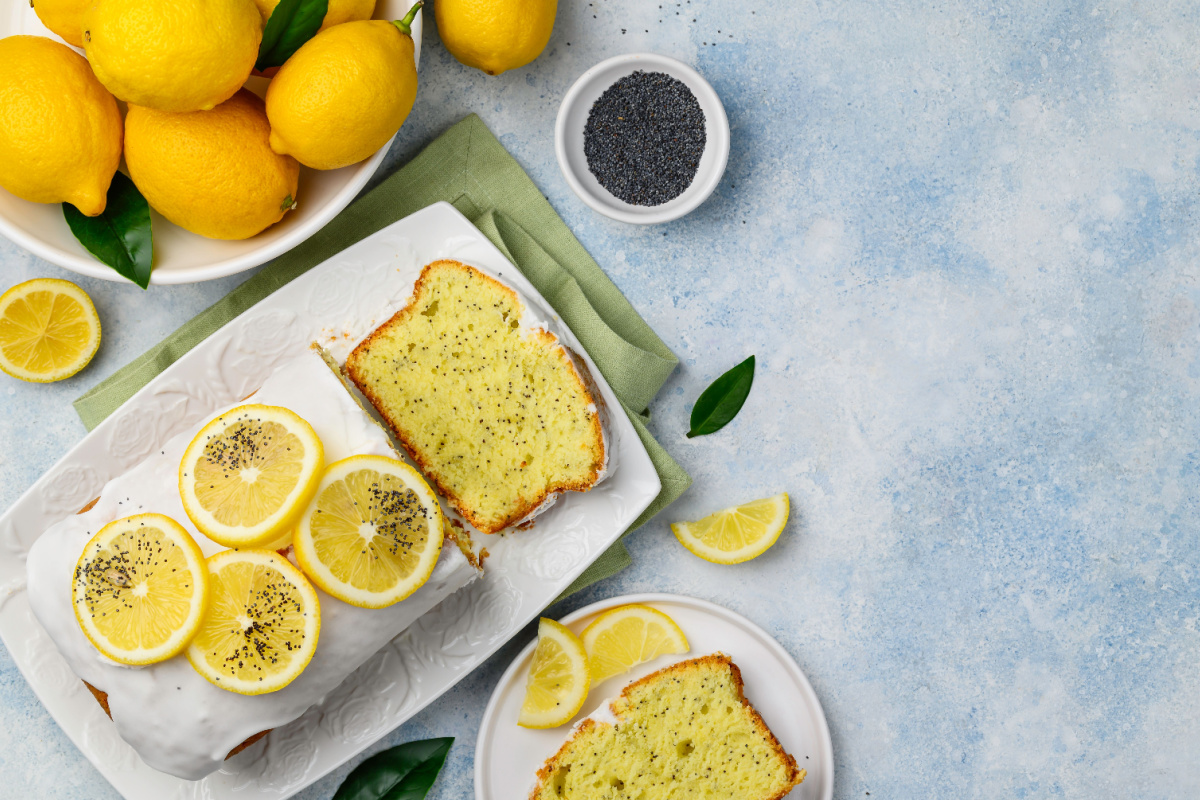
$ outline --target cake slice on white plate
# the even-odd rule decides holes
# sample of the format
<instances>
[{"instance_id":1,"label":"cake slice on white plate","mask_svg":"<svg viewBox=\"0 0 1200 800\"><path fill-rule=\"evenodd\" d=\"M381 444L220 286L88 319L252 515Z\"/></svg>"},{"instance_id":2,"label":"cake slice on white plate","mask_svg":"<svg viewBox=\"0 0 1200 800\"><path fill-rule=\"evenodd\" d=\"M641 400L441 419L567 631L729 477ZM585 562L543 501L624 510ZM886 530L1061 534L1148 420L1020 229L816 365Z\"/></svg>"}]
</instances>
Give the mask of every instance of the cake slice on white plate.
<instances>
[{"instance_id":1,"label":"cake slice on white plate","mask_svg":"<svg viewBox=\"0 0 1200 800\"><path fill-rule=\"evenodd\" d=\"M616 798L688 798L692 800L780 800L804 780L806 773L785 750L744 695L741 671L727 655L718 653L673 664L630 684L621 693L578 724L564 744L537 773L537 783L529 800L612 800Z\"/></svg>"}]
</instances>

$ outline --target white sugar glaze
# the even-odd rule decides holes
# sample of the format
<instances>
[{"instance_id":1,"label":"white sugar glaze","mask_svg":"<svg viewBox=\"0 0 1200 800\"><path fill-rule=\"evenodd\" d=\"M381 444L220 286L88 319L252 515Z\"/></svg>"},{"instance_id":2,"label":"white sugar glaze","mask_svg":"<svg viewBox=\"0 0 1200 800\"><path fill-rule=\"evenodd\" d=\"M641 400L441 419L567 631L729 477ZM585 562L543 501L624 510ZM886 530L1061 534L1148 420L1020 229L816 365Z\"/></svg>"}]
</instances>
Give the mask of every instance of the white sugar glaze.
<instances>
[{"instance_id":1,"label":"white sugar glaze","mask_svg":"<svg viewBox=\"0 0 1200 800\"><path fill-rule=\"evenodd\" d=\"M619 722L618 718L613 710L613 704L619 695L607 699L589 715L583 719L589 719L599 724L615 725ZM576 730L582 725L584 720L580 720L572 729Z\"/></svg>"},{"instance_id":2,"label":"white sugar glaze","mask_svg":"<svg viewBox=\"0 0 1200 800\"><path fill-rule=\"evenodd\" d=\"M140 669L120 666L102 657L87 640L76 622L71 602L71 581L75 564L87 541L102 525L127 515L152 511L168 515L188 529L206 555L225 549L197 532L182 508L177 487L177 470L183 451L203 422L169 441L161 451L105 486L95 507L52 526L34 544L27 561L29 599L34 612L77 675L107 693L113 720L119 732L151 768L194 781L220 768L229 751L257 732L287 724L318 703L372 655L436 604L475 578L477 573L458 549L447 542L430 580L409 598L387 609L371 610L355 608L319 591L322 623L317 652L301 676L279 692L256 696L243 696L216 688L194 671L183 656ZM327 463L359 453L395 456L385 432L361 410L317 353L307 353L273 373L248 401L290 408L312 424L324 444Z\"/></svg>"}]
</instances>

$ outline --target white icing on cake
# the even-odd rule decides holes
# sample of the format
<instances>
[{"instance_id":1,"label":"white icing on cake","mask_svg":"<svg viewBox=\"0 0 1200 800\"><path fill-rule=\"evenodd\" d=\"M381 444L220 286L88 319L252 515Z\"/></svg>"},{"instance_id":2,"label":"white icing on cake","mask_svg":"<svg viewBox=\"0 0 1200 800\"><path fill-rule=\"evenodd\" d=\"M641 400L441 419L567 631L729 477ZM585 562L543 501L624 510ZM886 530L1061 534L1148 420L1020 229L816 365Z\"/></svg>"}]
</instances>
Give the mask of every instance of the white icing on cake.
<instances>
[{"instance_id":1,"label":"white icing on cake","mask_svg":"<svg viewBox=\"0 0 1200 800\"><path fill-rule=\"evenodd\" d=\"M613 711L612 704L618 697L614 696L603 701L600 706L585 718L601 724L616 725L619 720ZM580 720L574 727L576 729L581 726L584 720Z\"/></svg>"},{"instance_id":2,"label":"white icing on cake","mask_svg":"<svg viewBox=\"0 0 1200 800\"><path fill-rule=\"evenodd\" d=\"M108 693L109 706L118 731L150 767L187 779L198 779L219 768L229 751L255 733L287 724L318 703L373 654L446 597L476 578L477 572L453 543L446 543L430 580L407 599L386 609L370 610L353 607L318 590L322 623L317 651L307 668L292 684L275 693L247 697L216 688L194 671L183 655L143 668L128 668L103 657L86 639L75 618L71 600L72 571L87 541L104 524L129 515L153 511L168 515L187 529L207 556L226 548L199 534L183 510L178 491L177 472L182 453L204 420L130 471L106 484L94 508L58 523L42 534L30 551L27 564L29 598L33 611L77 676ZM352 455L372 454L396 457L385 432L360 409L317 353L307 353L273 373L247 402L286 406L308 421L323 441L327 464Z\"/></svg>"}]
</instances>

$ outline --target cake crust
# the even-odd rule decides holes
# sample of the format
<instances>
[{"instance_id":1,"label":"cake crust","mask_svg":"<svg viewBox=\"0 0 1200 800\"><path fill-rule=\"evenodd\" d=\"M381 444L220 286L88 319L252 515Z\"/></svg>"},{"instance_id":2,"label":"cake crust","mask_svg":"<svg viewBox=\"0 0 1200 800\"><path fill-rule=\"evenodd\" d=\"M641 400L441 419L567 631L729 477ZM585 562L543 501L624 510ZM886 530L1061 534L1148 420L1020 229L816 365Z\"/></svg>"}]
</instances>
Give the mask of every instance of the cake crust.
<instances>
[{"instance_id":1,"label":"cake crust","mask_svg":"<svg viewBox=\"0 0 1200 800\"><path fill-rule=\"evenodd\" d=\"M510 526L530 521L541 508L566 491L586 492L602 479L607 462L607 444L602 415L604 405L585 363L553 334L540 327L526 331L535 341L550 349L567 369L582 397L588 398L596 409L590 419L593 461L588 477L576 480L560 478L532 497L519 497L500 520L486 519L441 475L434 460L417 446L414 435L409 431L386 401L366 379L359 363L394 330L403 326L419 314L432 271L441 268L461 270L507 296L517 307L525 307L515 289L473 267L454 260L444 259L427 264L414 284L412 296L406 304L356 346L345 361L345 373L388 425L398 443L442 496L476 529L487 534L496 533Z\"/></svg>"},{"instance_id":2,"label":"cake crust","mask_svg":"<svg viewBox=\"0 0 1200 800\"><path fill-rule=\"evenodd\" d=\"M754 727L762 735L768 746L786 766L788 785L775 795L760 800L781 800L806 777L806 770L800 769L794 757L787 753L760 715L745 696L743 679L740 670L730 657L719 652L713 654L680 662L653 673L627 685L612 702L613 706L629 701L631 696L638 688L671 676L707 666L719 666L728 668L736 697L747 711ZM560 748L537 772L537 782L528 799L536 800L550 778L562 764L562 759L571 742L600 724L593 719L586 717L572 733ZM620 712L615 710L616 716L620 718Z\"/></svg>"}]
</instances>

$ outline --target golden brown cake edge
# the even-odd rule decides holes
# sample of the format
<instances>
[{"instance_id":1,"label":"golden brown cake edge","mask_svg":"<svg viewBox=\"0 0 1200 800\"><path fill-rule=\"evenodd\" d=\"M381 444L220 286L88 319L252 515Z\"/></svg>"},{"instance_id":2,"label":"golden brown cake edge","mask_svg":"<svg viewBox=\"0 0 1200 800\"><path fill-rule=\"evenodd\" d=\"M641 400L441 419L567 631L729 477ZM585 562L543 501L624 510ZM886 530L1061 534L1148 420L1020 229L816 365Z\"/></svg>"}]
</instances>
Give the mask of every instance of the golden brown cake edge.
<instances>
[{"instance_id":1,"label":"golden brown cake edge","mask_svg":"<svg viewBox=\"0 0 1200 800\"><path fill-rule=\"evenodd\" d=\"M795 758L786 751L757 711L745 696L744 685L740 669L727 654L718 652L713 654L679 662L657 671L627 685L614 701L618 699L628 700L631 692L641 685L668 675L706 664L719 663L729 667L737 696L743 706L749 710L754 725L764 736L772 750L788 765L789 785L778 794L765 800L781 800L796 786L804 781L807 771L799 768ZM571 734L555 754L548 759L536 774L537 782L528 799L536 800L546 781L558 767L558 759L571 741L597 724L593 719L585 718Z\"/></svg>"},{"instance_id":2,"label":"golden brown cake edge","mask_svg":"<svg viewBox=\"0 0 1200 800\"><path fill-rule=\"evenodd\" d=\"M379 325L351 351L345 362L345 374L387 423L396 440L435 488L473 527L485 534L494 534L526 518L552 495L568 491L584 492L593 487L600 477L600 469L594 466L591 479L585 482L565 481L549 488L536 498L522 503L498 524L490 524L477 515L447 486L430 469L430 463L419 454L383 405L380 398L356 374L355 365L360 352L365 353L385 329L402 322L416 312L426 276L431 268L441 265L452 265L472 272L511 296L520 306L524 305L516 291L504 283L467 264L451 259L440 259L426 265L414 284L411 299L387 320ZM548 343L561 345L561 353L585 397L591 398L598 410L591 423L601 450L598 463L603 464L607 458L608 443L601 423L599 410L603 401L592 391L576 363L576 357L560 339L540 327L531 332Z\"/></svg>"}]
</instances>

